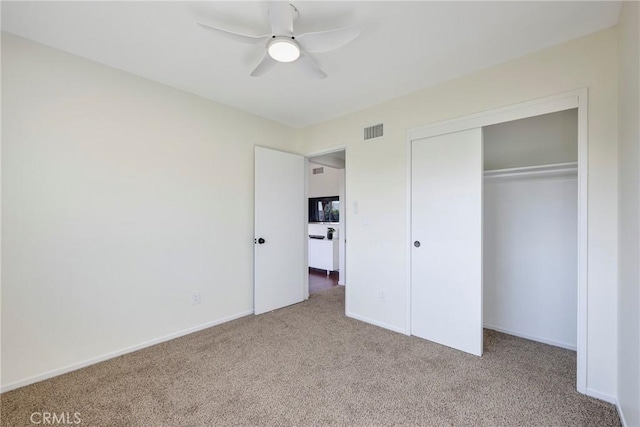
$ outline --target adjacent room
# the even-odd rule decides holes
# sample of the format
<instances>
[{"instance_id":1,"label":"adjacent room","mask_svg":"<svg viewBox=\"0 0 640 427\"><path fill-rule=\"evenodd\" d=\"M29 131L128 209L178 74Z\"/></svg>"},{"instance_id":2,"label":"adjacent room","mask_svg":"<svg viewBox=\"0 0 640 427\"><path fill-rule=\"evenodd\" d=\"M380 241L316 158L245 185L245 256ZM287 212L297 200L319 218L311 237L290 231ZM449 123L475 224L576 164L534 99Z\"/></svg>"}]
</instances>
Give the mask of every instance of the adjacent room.
<instances>
[{"instance_id":1,"label":"adjacent room","mask_svg":"<svg viewBox=\"0 0 640 427\"><path fill-rule=\"evenodd\" d=\"M0 425L6 426L52 425L185 426L240 425L451 425L640 426L640 3L635 1L511 2L284 1L132 2L5 1L1 3L2 139L0 333Z\"/></svg>"},{"instance_id":2,"label":"adjacent room","mask_svg":"<svg viewBox=\"0 0 640 427\"><path fill-rule=\"evenodd\" d=\"M345 240L346 230L344 218L340 216L341 206L345 206L345 151L342 150L308 158L308 168L309 173L307 194L309 203L308 230L309 237L308 250L309 280L309 293L313 293L339 285L345 286Z\"/></svg>"}]
</instances>

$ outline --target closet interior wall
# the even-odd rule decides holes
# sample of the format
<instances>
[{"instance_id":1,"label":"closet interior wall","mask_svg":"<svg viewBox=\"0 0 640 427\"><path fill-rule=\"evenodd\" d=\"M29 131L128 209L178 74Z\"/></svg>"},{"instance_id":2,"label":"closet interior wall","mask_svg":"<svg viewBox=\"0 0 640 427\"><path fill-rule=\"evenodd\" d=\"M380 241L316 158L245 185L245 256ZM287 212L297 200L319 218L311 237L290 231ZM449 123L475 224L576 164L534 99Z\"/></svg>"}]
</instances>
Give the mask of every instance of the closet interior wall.
<instances>
[{"instance_id":1,"label":"closet interior wall","mask_svg":"<svg viewBox=\"0 0 640 427\"><path fill-rule=\"evenodd\" d=\"M577 227L578 209L577 155L577 110L573 109L490 126L483 128L484 152L483 219L483 323L486 328L574 350L577 342Z\"/></svg>"}]
</instances>

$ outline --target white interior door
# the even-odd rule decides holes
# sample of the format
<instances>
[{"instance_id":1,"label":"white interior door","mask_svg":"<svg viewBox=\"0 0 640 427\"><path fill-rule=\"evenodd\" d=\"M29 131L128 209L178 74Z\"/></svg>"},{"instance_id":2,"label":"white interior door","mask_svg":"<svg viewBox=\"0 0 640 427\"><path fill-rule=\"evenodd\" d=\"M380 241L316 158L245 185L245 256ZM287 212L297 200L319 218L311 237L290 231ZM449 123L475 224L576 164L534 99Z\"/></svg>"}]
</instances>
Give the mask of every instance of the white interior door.
<instances>
[{"instance_id":1,"label":"white interior door","mask_svg":"<svg viewBox=\"0 0 640 427\"><path fill-rule=\"evenodd\" d=\"M255 147L255 215L254 286L254 313L259 314L300 302L304 299L305 269L307 233L305 229L306 222L305 201L305 172L304 157L261 147Z\"/></svg>"},{"instance_id":2,"label":"white interior door","mask_svg":"<svg viewBox=\"0 0 640 427\"><path fill-rule=\"evenodd\" d=\"M483 175L482 152L482 130L478 128L470 130L412 141L412 214L411 321L411 333L416 336L480 356L483 348L482 309L482 183Z\"/></svg>"}]
</instances>

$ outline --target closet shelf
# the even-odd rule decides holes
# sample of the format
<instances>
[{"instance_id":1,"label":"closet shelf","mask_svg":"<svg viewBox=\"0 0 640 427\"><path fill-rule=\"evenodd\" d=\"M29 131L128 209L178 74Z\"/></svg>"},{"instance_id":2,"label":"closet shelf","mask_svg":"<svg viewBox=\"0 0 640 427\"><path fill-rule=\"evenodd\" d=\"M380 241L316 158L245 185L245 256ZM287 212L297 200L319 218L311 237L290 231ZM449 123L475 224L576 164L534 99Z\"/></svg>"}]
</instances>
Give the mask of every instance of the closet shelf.
<instances>
[{"instance_id":1,"label":"closet shelf","mask_svg":"<svg viewBox=\"0 0 640 427\"><path fill-rule=\"evenodd\" d=\"M512 178L523 177L521 178L534 177L564 177L577 176L578 164L577 162L569 162L567 163L562 163L513 168L488 170L484 171L484 178L487 179Z\"/></svg>"}]
</instances>

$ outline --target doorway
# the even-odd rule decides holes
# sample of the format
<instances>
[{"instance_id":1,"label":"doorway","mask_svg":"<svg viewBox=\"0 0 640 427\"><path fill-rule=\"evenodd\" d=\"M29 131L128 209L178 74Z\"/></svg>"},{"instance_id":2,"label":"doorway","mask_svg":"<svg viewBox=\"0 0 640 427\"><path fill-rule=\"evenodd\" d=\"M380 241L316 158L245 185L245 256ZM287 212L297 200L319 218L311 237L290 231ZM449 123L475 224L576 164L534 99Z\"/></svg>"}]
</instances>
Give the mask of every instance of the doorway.
<instances>
[{"instance_id":1,"label":"doorway","mask_svg":"<svg viewBox=\"0 0 640 427\"><path fill-rule=\"evenodd\" d=\"M345 200L346 149L339 149L307 157L307 193L308 215L305 219L308 224L308 294L318 293L336 286L345 285L345 248L346 239Z\"/></svg>"},{"instance_id":2,"label":"doorway","mask_svg":"<svg viewBox=\"0 0 640 427\"><path fill-rule=\"evenodd\" d=\"M572 270L573 275L564 277L574 286L567 286L570 295L559 299L575 303L574 308L569 305L564 320L569 316L568 330L572 330L577 354L577 390L586 394L587 326L586 296L587 260L587 117L586 112L587 94L585 89L523 103L411 130L407 137L409 170L408 179L409 189L407 238L411 253L407 268L407 321L413 334L456 348L476 354L482 355L482 329L486 322L483 311L491 309L483 301L489 294L483 296L483 279L488 279L483 268L483 251L490 242L484 241L483 200L488 194L484 171L483 138L489 126L571 110L565 114L574 116L574 143L571 161L554 160L553 164L519 165L486 172L494 177L501 175L554 175L566 180L564 190L552 190L566 195L558 199L574 210L565 209L562 214L553 213L554 220L562 216L565 226L562 231L570 237L561 244L573 244L573 259L565 270ZM413 210L428 194L431 198L431 213L435 215L433 202L441 201L435 208L445 207L448 217L438 217L448 229L438 228L426 230L446 236L441 246L424 244L423 240L429 238L420 234L419 219L412 214ZM427 140L434 142L422 158L434 157L445 158L442 162L432 165L432 176L427 176L427 183L434 186L426 194L423 187L414 188L415 174L419 172L421 164L414 163L414 150ZM416 302L425 283L431 283L423 297L445 301L444 305L436 305L432 308L440 313L439 322L432 322L426 327L420 316L425 313ZM419 259L418 253L432 254L425 262L432 262L425 274L434 276L439 282L425 281L415 269L424 266L425 259ZM454 305L462 297L469 309L449 323L449 313L456 312ZM563 339L547 338L547 343L573 348L572 339L565 334ZM549 189L536 188L515 191L535 199ZM463 228L469 228L468 233L457 233L455 222L450 221L456 216L467 220ZM528 338L540 338L537 334L520 331L519 335ZM446 265L457 266L452 277L446 273ZM465 162L462 175L453 173L457 166ZM502 218L494 218L491 226L500 225ZM420 335L420 327L424 327L430 336ZM466 255L468 259L460 259L455 249ZM447 209L452 201L455 208L451 213ZM546 245L556 244L547 239ZM481 203L468 204L476 199ZM487 325L499 329L500 325ZM565 197L570 191L573 197ZM516 332L504 327L504 331Z\"/></svg>"}]
</instances>

